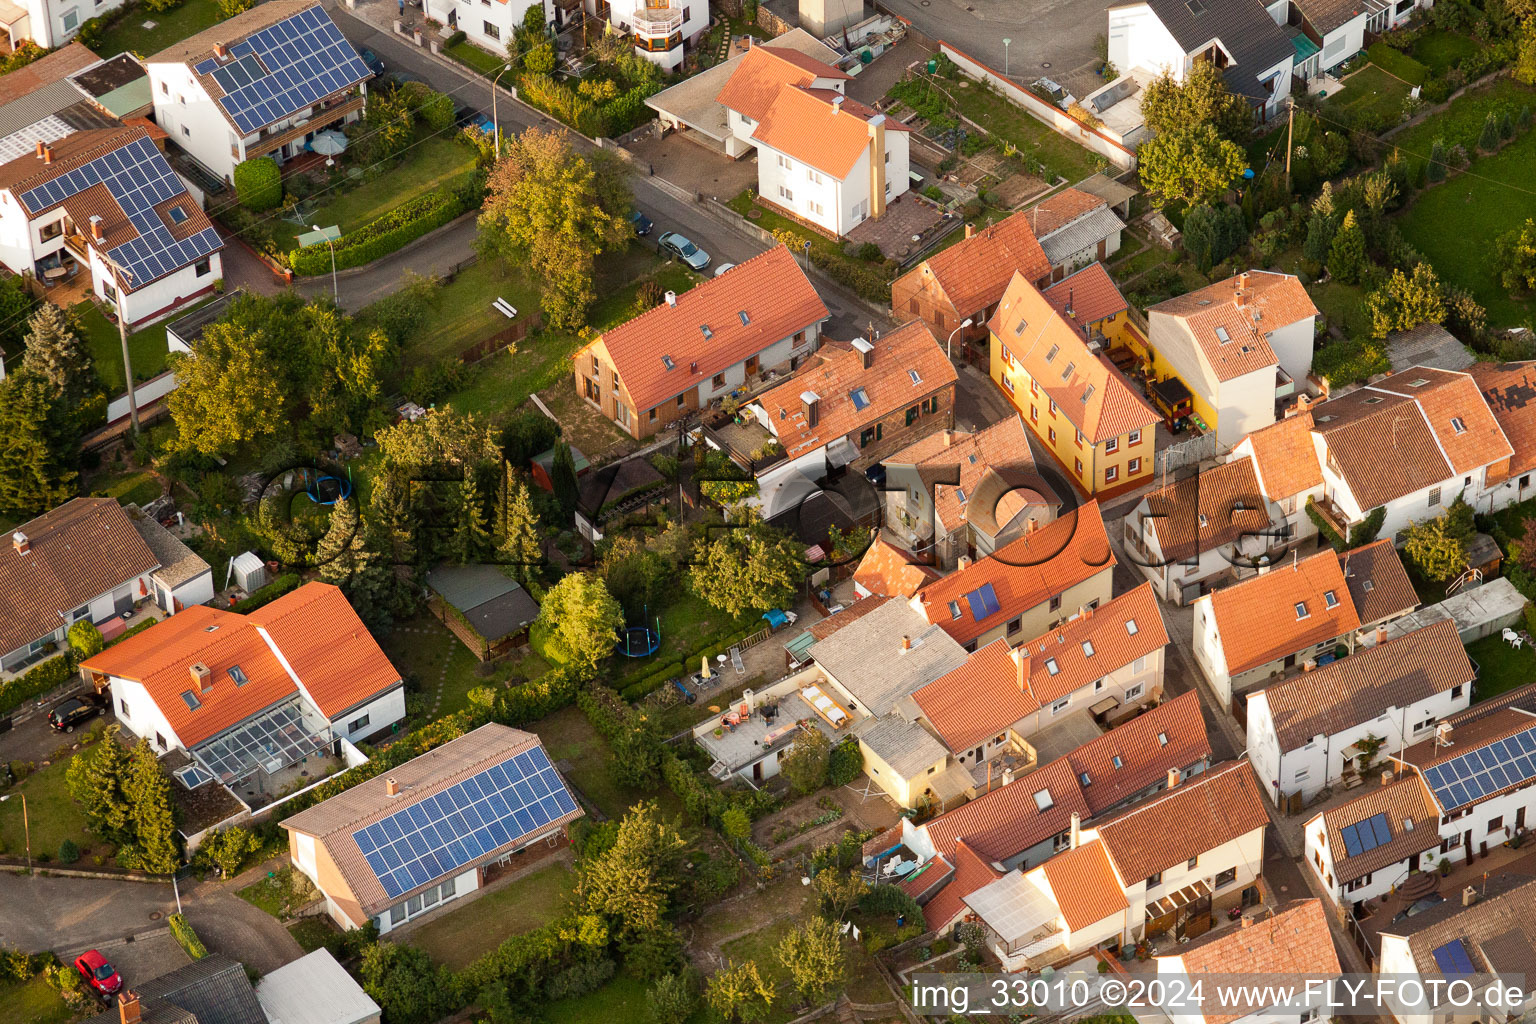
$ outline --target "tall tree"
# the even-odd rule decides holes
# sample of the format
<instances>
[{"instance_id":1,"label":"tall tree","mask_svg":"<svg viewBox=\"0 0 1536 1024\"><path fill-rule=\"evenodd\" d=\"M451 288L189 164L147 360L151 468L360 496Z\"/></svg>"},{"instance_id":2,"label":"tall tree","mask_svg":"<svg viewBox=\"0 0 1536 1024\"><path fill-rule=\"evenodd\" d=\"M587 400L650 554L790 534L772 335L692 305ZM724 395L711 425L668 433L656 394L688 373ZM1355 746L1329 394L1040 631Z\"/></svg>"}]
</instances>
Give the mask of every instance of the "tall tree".
<instances>
[{"instance_id":1,"label":"tall tree","mask_svg":"<svg viewBox=\"0 0 1536 1024\"><path fill-rule=\"evenodd\" d=\"M97 743L74 757L66 770L65 781L70 797L81 806L90 830L107 842L119 846L132 842L134 830L130 801L124 790L124 781L130 770L130 756L116 738L121 726L109 725Z\"/></svg>"},{"instance_id":2,"label":"tall tree","mask_svg":"<svg viewBox=\"0 0 1536 1024\"><path fill-rule=\"evenodd\" d=\"M501 512L498 517L499 541L497 548L497 559L500 564L512 568L519 580L526 584L538 575L543 561L542 547L539 536L539 522L527 484L512 469L508 462L504 468L504 481L502 491Z\"/></svg>"},{"instance_id":3,"label":"tall tree","mask_svg":"<svg viewBox=\"0 0 1536 1024\"><path fill-rule=\"evenodd\" d=\"M547 636L549 649L560 661L588 672L594 671L599 661L612 654L623 619L622 609L599 578L587 572L574 572L563 577L546 594L541 607L539 621Z\"/></svg>"},{"instance_id":4,"label":"tall tree","mask_svg":"<svg viewBox=\"0 0 1536 1024\"><path fill-rule=\"evenodd\" d=\"M1190 204L1215 202L1242 173L1247 163L1245 152L1208 124L1192 124L1160 134L1142 144L1138 151L1141 180L1151 199L1159 207L1174 203Z\"/></svg>"},{"instance_id":5,"label":"tall tree","mask_svg":"<svg viewBox=\"0 0 1536 1024\"><path fill-rule=\"evenodd\" d=\"M1367 297L1365 307L1372 326L1371 333L1373 338L1384 339L1389 333L1411 330L1423 324L1444 322L1447 315L1444 291L1432 267L1426 262L1414 266L1411 276L1395 269L1384 286Z\"/></svg>"},{"instance_id":6,"label":"tall tree","mask_svg":"<svg viewBox=\"0 0 1536 1024\"><path fill-rule=\"evenodd\" d=\"M1254 111L1247 101L1230 93L1219 69L1210 61L1195 61L1182 83L1176 82L1166 73L1148 85L1142 96L1141 108L1145 126L1156 134L1173 133L1190 126L1210 125L1224 138L1236 142L1245 138L1254 126Z\"/></svg>"},{"instance_id":7,"label":"tall tree","mask_svg":"<svg viewBox=\"0 0 1536 1024\"><path fill-rule=\"evenodd\" d=\"M1352 284L1358 281L1367 261L1366 246L1364 235L1352 209L1347 211L1330 247L1327 266L1330 275L1343 283Z\"/></svg>"},{"instance_id":8,"label":"tall tree","mask_svg":"<svg viewBox=\"0 0 1536 1024\"><path fill-rule=\"evenodd\" d=\"M572 327L578 324L595 296L593 280L597 255L626 246L632 231L626 219L632 200L622 165L601 151L589 157L576 153L565 133L532 129L504 141L502 156L487 179L488 194L479 220L481 245L492 253L524 260L542 284L541 306L555 326Z\"/></svg>"},{"instance_id":9,"label":"tall tree","mask_svg":"<svg viewBox=\"0 0 1536 1024\"><path fill-rule=\"evenodd\" d=\"M787 606L793 602L804 576L805 564L796 546L788 539L774 534L765 527L754 526L724 532L711 542L701 545L697 561L689 569L689 583L695 594L714 607L735 616L751 611L762 611Z\"/></svg>"},{"instance_id":10,"label":"tall tree","mask_svg":"<svg viewBox=\"0 0 1536 1024\"><path fill-rule=\"evenodd\" d=\"M1454 578L1466 569L1465 550L1474 530L1471 509L1459 496L1447 512L1437 517L1413 524L1404 531L1403 553L1421 576L1432 581L1443 582Z\"/></svg>"},{"instance_id":11,"label":"tall tree","mask_svg":"<svg viewBox=\"0 0 1536 1024\"><path fill-rule=\"evenodd\" d=\"M28 321L37 304L19 276L7 275L0 279L0 350L15 351L21 349L28 330Z\"/></svg>"},{"instance_id":12,"label":"tall tree","mask_svg":"<svg viewBox=\"0 0 1536 1024\"><path fill-rule=\"evenodd\" d=\"M322 580L344 587L350 583L355 575L368 561L363 528L355 503L350 496L337 499L332 507L327 530L316 547L315 558Z\"/></svg>"},{"instance_id":13,"label":"tall tree","mask_svg":"<svg viewBox=\"0 0 1536 1024\"><path fill-rule=\"evenodd\" d=\"M781 756L781 770L789 780L795 792L802 795L812 792L826 783L830 757L830 742L819 729L801 730L790 749Z\"/></svg>"},{"instance_id":14,"label":"tall tree","mask_svg":"<svg viewBox=\"0 0 1536 1024\"><path fill-rule=\"evenodd\" d=\"M398 359L396 346L382 329L365 329L331 305L312 304L306 307L306 338L312 351L312 362L315 368L308 382L307 393L312 416L328 434L366 429L371 418L377 416L383 380Z\"/></svg>"},{"instance_id":15,"label":"tall tree","mask_svg":"<svg viewBox=\"0 0 1536 1024\"><path fill-rule=\"evenodd\" d=\"M616 935L637 935L663 926L671 898L681 881L681 867L687 844L675 826L661 819L654 802L636 804L619 824L615 841L605 852L578 865L576 896L584 911L604 915L614 922Z\"/></svg>"},{"instance_id":16,"label":"tall tree","mask_svg":"<svg viewBox=\"0 0 1536 1024\"><path fill-rule=\"evenodd\" d=\"M575 510L579 499L579 488L573 454L569 444L562 441L556 444L551 467L551 480L555 496L564 512L568 515Z\"/></svg>"},{"instance_id":17,"label":"tall tree","mask_svg":"<svg viewBox=\"0 0 1536 1024\"><path fill-rule=\"evenodd\" d=\"M194 452L212 457L276 435L283 427L289 399L285 386L284 368L272 357L264 330L250 331L235 323L219 322L207 326L193 346L193 355L172 354L169 361L177 376L178 386L167 398L167 405L178 428L179 444Z\"/></svg>"},{"instance_id":18,"label":"tall tree","mask_svg":"<svg viewBox=\"0 0 1536 1024\"><path fill-rule=\"evenodd\" d=\"M453 556L458 563L464 565L476 564L482 561L491 549L491 540L484 509L484 496L481 490L477 473L473 466L466 466L459 492L456 519L451 546Z\"/></svg>"},{"instance_id":19,"label":"tall tree","mask_svg":"<svg viewBox=\"0 0 1536 1024\"><path fill-rule=\"evenodd\" d=\"M785 935L775 950L778 961L789 971L792 981L806 1003L814 1005L820 1003L829 990L840 984L846 976L846 958L836 923L820 916L813 916L799 927Z\"/></svg>"},{"instance_id":20,"label":"tall tree","mask_svg":"<svg viewBox=\"0 0 1536 1024\"><path fill-rule=\"evenodd\" d=\"M165 874L173 872L180 866L180 858L174 837L176 829L169 782L149 741L141 739L132 752L129 774L124 781L123 790L131 805L131 819L141 866L150 873Z\"/></svg>"},{"instance_id":21,"label":"tall tree","mask_svg":"<svg viewBox=\"0 0 1536 1024\"><path fill-rule=\"evenodd\" d=\"M51 399L64 402L68 406L77 406L97 390L99 385L90 352L70 316L53 303L44 303L29 318L23 367L46 385Z\"/></svg>"},{"instance_id":22,"label":"tall tree","mask_svg":"<svg viewBox=\"0 0 1536 1024\"><path fill-rule=\"evenodd\" d=\"M728 960L725 965L708 979L705 991L705 1001L724 1021L752 1024L767 1017L776 994L774 987L762 978L755 962L750 960L739 963Z\"/></svg>"},{"instance_id":23,"label":"tall tree","mask_svg":"<svg viewBox=\"0 0 1536 1024\"><path fill-rule=\"evenodd\" d=\"M1495 242L1494 264L1500 276L1501 283L1508 291L1531 290L1536 289L1536 219L1527 218L1521 226L1509 230L1498 236Z\"/></svg>"},{"instance_id":24,"label":"tall tree","mask_svg":"<svg viewBox=\"0 0 1536 1024\"><path fill-rule=\"evenodd\" d=\"M29 519L66 501L75 494L76 473L63 453L60 439L50 425L51 404L46 393L46 386L33 375L22 370L0 381L0 514L15 519Z\"/></svg>"},{"instance_id":25,"label":"tall tree","mask_svg":"<svg viewBox=\"0 0 1536 1024\"><path fill-rule=\"evenodd\" d=\"M1311 214L1302 251L1304 259L1320 266L1326 262L1333 238L1335 227L1332 217L1319 211Z\"/></svg>"}]
</instances>

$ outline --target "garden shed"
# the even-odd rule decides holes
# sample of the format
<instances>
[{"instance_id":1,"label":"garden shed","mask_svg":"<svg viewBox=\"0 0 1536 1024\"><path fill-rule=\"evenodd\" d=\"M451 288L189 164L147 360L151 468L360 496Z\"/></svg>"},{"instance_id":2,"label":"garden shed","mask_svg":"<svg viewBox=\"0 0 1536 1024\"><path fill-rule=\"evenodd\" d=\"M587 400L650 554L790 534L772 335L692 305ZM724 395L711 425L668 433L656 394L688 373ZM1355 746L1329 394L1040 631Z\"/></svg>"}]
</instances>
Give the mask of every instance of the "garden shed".
<instances>
[{"instance_id":1,"label":"garden shed","mask_svg":"<svg viewBox=\"0 0 1536 1024\"><path fill-rule=\"evenodd\" d=\"M531 594L496 565L471 565L467 566L441 566L428 573L427 584L433 595L432 610L481 661L499 656L522 641L539 613L539 606Z\"/></svg>"}]
</instances>

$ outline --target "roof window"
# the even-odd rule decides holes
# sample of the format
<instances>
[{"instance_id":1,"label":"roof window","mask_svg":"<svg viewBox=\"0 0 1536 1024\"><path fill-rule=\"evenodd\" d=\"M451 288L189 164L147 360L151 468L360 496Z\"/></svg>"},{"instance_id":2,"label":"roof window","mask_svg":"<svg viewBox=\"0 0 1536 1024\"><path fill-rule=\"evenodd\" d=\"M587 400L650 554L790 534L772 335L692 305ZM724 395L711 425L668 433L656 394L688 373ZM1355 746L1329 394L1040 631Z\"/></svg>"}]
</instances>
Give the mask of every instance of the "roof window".
<instances>
[{"instance_id":1,"label":"roof window","mask_svg":"<svg viewBox=\"0 0 1536 1024\"><path fill-rule=\"evenodd\" d=\"M670 355L663 355L661 358L666 370L670 371L675 368L675 363Z\"/></svg>"},{"instance_id":2,"label":"roof window","mask_svg":"<svg viewBox=\"0 0 1536 1024\"><path fill-rule=\"evenodd\" d=\"M1135 618L1126 619L1126 629L1128 634L1134 636L1139 632L1139 628Z\"/></svg>"},{"instance_id":3,"label":"roof window","mask_svg":"<svg viewBox=\"0 0 1536 1024\"><path fill-rule=\"evenodd\" d=\"M1215 333L1220 343L1225 344L1231 341L1230 335L1224 326L1216 326Z\"/></svg>"},{"instance_id":4,"label":"roof window","mask_svg":"<svg viewBox=\"0 0 1536 1024\"><path fill-rule=\"evenodd\" d=\"M1186 6L1192 15L1198 16L1206 10L1206 5L1204 0L1186 0Z\"/></svg>"},{"instance_id":5,"label":"roof window","mask_svg":"<svg viewBox=\"0 0 1536 1024\"><path fill-rule=\"evenodd\" d=\"M1160 746L1166 746L1169 742L1168 735L1164 732L1159 732L1157 736Z\"/></svg>"},{"instance_id":6,"label":"roof window","mask_svg":"<svg viewBox=\"0 0 1536 1024\"><path fill-rule=\"evenodd\" d=\"M249 682L249 678L240 665L233 665L227 671L228 675L237 686L242 686Z\"/></svg>"},{"instance_id":7,"label":"roof window","mask_svg":"<svg viewBox=\"0 0 1536 1024\"><path fill-rule=\"evenodd\" d=\"M967 499L964 489L957 487L955 490L956 499L961 503L966 503Z\"/></svg>"},{"instance_id":8,"label":"roof window","mask_svg":"<svg viewBox=\"0 0 1536 1024\"><path fill-rule=\"evenodd\" d=\"M1334 591L1330 590L1324 593L1326 608L1331 609L1337 607L1338 601Z\"/></svg>"},{"instance_id":9,"label":"roof window","mask_svg":"<svg viewBox=\"0 0 1536 1024\"><path fill-rule=\"evenodd\" d=\"M1081 644L1085 657L1092 657L1095 653L1095 649L1091 641L1085 639Z\"/></svg>"},{"instance_id":10,"label":"roof window","mask_svg":"<svg viewBox=\"0 0 1536 1024\"><path fill-rule=\"evenodd\" d=\"M1118 770L1124 767L1124 763L1123 758L1117 754L1112 756L1111 762L1113 767Z\"/></svg>"},{"instance_id":11,"label":"roof window","mask_svg":"<svg viewBox=\"0 0 1536 1024\"><path fill-rule=\"evenodd\" d=\"M952 619L959 619L961 616L961 609L958 601L949 601L949 608Z\"/></svg>"},{"instance_id":12,"label":"roof window","mask_svg":"<svg viewBox=\"0 0 1536 1024\"><path fill-rule=\"evenodd\" d=\"M919 373L916 369L909 369L908 371L909 377L914 385L919 384L923 381Z\"/></svg>"},{"instance_id":13,"label":"roof window","mask_svg":"<svg viewBox=\"0 0 1536 1024\"><path fill-rule=\"evenodd\" d=\"M870 405L870 400L864 387L861 386L852 390L850 396L856 410L862 411Z\"/></svg>"},{"instance_id":14,"label":"roof window","mask_svg":"<svg viewBox=\"0 0 1536 1024\"><path fill-rule=\"evenodd\" d=\"M1065 381L1069 379L1075 370L1075 362L1069 362L1061 374L1061 380Z\"/></svg>"},{"instance_id":15,"label":"roof window","mask_svg":"<svg viewBox=\"0 0 1536 1024\"><path fill-rule=\"evenodd\" d=\"M709 325L705 324L699 326L705 339L712 339L713 333Z\"/></svg>"},{"instance_id":16,"label":"roof window","mask_svg":"<svg viewBox=\"0 0 1536 1024\"><path fill-rule=\"evenodd\" d=\"M1376 395L1364 399L1364 404L1378 404L1384 401L1383 396Z\"/></svg>"},{"instance_id":17,"label":"roof window","mask_svg":"<svg viewBox=\"0 0 1536 1024\"><path fill-rule=\"evenodd\" d=\"M1207 527L1209 522L1208 517L1205 513L1199 513L1198 516L1199 526L1202 528Z\"/></svg>"},{"instance_id":18,"label":"roof window","mask_svg":"<svg viewBox=\"0 0 1536 1024\"><path fill-rule=\"evenodd\" d=\"M1081 400L1084 405L1089 401L1095 392L1096 388L1093 384L1087 386Z\"/></svg>"},{"instance_id":19,"label":"roof window","mask_svg":"<svg viewBox=\"0 0 1536 1024\"><path fill-rule=\"evenodd\" d=\"M169 208L169 213L173 221L178 224L186 222L189 216L185 209L178 204Z\"/></svg>"},{"instance_id":20,"label":"roof window","mask_svg":"<svg viewBox=\"0 0 1536 1024\"><path fill-rule=\"evenodd\" d=\"M1408 382L1408 386L1416 388L1422 387L1427 385L1430 383L1428 379L1422 378L1417 378L1412 381Z\"/></svg>"},{"instance_id":21,"label":"roof window","mask_svg":"<svg viewBox=\"0 0 1536 1024\"><path fill-rule=\"evenodd\" d=\"M1046 669L1051 676L1059 675L1059 665L1054 658L1048 658L1045 662Z\"/></svg>"},{"instance_id":22,"label":"roof window","mask_svg":"<svg viewBox=\"0 0 1536 1024\"><path fill-rule=\"evenodd\" d=\"M973 453L968 456L968 462L973 465L977 463L977 455Z\"/></svg>"},{"instance_id":23,"label":"roof window","mask_svg":"<svg viewBox=\"0 0 1536 1024\"><path fill-rule=\"evenodd\" d=\"M180 694L190 711L194 711L202 707L196 694L191 691L184 691Z\"/></svg>"},{"instance_id":24,"label":"roof window","mask_svg":"<svg viewBox=\"0 0 1536 1024\"><path fill-rule=\"evenodd\" d=\"M1084 788L1090 787L1092 783L1091 774L1085 771L1079 774L1079 781Z\"/></svg>"},{"instance_id":25,"label":"roof window","mask_svg":"<svg viewBox=\"0 0 1536 1024\"><path fill-rule=\"evenodd\" d=\"M1362 586L1362 590L1367 593L1368 593L1374 590L1374 584L1373 580L1368 579L1363 581Z\"/></svg>"},{"instance_id":26,"label":"roof window","mask_svg":"<svg viewBox=\"0 0 1536 1024\"><path fill-rule=\"evenodd\" d=\"M1455 433L1459 435L1466 432L1466 427L1463 419L1459 417L1453 417L1451 420L1451 425Z\"/></svg>"},{"instance_id":27,"label":"roof window","mask_svg":"<svg viewBox=\"0 0 1536 1024\"><path fill-rule=\"evenodd\" d=\"M1303 620L1309 617L1310 613L1305 602L1296 602L1294 608L1297 620Z\"/></svg>"},{"instance_id":28,"label":"roof window","mask_svg":"<svg viewBox=\"0 0 1536 1024\"><path fill-rule=\"evenodd\" d=\"M1054 801L1048 789L1034 792L1034 800L1039 811L1043 812L1050 809L1054 806Z\"/></svg>"},{"instance_id":29,"label":"roof window","mask_svg":"<svg viewBox=\"0 0 1536 1024\"><path fill-rule=\"evenodd\" d=\"M216 631L221 627L216 624L215 625L211 625L204 628L204 632L209 633Z\"/></svg>"},{"instance_id":30,"label":"roof window","mask_svg":"<svg viewBox=\"0 0 1536 1024\"><path fill-rule=\"evenodd\" d=\"M1020 319L1016 325L1015 330L1015 336L1023 335L1022 334L1028 325L1028 320Z\"/></svg>"},{"instance_id":31,"label":"roof window","mask_svg":"<svg viewBox=\"0 0 1536 1024\"><path fill-rule=\"evenodd\" d=\"M1052 345L1046 355L1045 359L1048 364L1052 362L1059 352L1059 345Z\"/></svg>"},{"instance_id":32,"label":"roof window","mask_svg":"<svg viewBox=\"0 0 1536 1024\"><path fill-rule=\"evenodd\" d=\"M738 316L743 326L750 325L750 320L746 311L742 310L738 312Z\"/></svg>"}]
</instances>

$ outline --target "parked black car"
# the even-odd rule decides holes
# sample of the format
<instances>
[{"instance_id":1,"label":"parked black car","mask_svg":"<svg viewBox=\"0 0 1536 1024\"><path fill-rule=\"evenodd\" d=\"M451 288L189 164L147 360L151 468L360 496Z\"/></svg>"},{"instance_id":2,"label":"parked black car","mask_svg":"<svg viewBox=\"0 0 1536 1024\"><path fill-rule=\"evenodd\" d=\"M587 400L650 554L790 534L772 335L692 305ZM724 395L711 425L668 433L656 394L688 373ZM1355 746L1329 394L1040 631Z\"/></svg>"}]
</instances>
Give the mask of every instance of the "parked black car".
<instances>
[{"instance_id":1,"label":"parked black car","mask_svg":"<svg viewBox=\"0 0 1536 1024\"><path fill-rule=\"evenodd\" d=\"M109 697L92 693L82 693L68 699L55 706L48 714L48 721L51 727L57 731L68 733L72 733L76 726L96 716L105 714L110 707Z\"/></svg>"},{"instance_id":2,"label":"parked black car","mask_svg":"<svg viewBox=\"0 0 1536 1024\"><path fill-rule=\"evenodd\" d=\"M633 227L636 236L647 236L653 228L653 222L641 211L637 209L628 214L628 218Z\"/></svg>"},{"instance_id":3,"label":"parked black car","mask_svg":"<svg viewBox=\"0 0 1536 1024\"><path fill-rule=\"evenodd\" d=\"M384 63L371 49L364 49L359 52L359 57L372 73L376 77L383 76L387 70Z\"/></svg>"}]
</instances>

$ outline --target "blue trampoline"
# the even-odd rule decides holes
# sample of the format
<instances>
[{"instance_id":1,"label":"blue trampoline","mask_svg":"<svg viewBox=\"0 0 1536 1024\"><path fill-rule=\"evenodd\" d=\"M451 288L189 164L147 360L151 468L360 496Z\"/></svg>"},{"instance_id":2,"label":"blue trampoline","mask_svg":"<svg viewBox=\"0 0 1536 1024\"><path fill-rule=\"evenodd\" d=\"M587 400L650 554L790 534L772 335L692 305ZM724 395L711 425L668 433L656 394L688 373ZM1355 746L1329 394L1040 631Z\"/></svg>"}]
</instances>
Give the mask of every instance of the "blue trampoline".
<instances>
[{"instance_id":1,"label":"blue trampoline","mask_svg":"<svg viewBox=\"0 0 1536 1024\"><path fill-rule=\"evenodd\" d=\"M642 658L655 654L660 646L660 630L658 617L655 621L655 628L644 624L628 626L619 631L619 639L615 646L618 653L631 658Z\"/></svg>"},{"instance_id":2,"label":"blue trampoline","mask_svg":"<svg viewBox=\"0 0 1536 1024\"><path fill-rule=\"evenodd\" d=\"M349 470L346 478L329 475L312 475L306 470L305 477L305 491L312 502L331 507L338 500L350 497L352 493L352 484Z\"/></svg>"}]
</instances>

